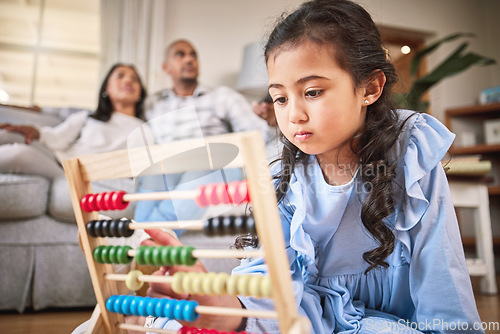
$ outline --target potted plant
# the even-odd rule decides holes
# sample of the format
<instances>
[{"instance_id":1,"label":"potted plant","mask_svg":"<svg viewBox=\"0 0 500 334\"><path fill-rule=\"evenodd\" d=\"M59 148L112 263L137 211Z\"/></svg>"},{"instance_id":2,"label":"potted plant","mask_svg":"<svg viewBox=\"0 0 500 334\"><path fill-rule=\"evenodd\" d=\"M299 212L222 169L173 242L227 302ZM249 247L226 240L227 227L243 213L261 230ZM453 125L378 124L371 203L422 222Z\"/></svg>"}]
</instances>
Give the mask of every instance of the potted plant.
<instances>
[{"instance_id":1,"label":"potted plant","mask_svg":"<svg viewBox=\"0 0 500 334\"><path fill-rule=\"evenodd\" d=\"M407 94L400 93L394 94L395 103L400 107L421 112L426 112L429 104L427 101L422 101L423 94L436 84L446 78L457 74L474 65L482 66L491 65L496 63L495 59L483 56L473 52L466 52L465 50L468 46L469 42L464 42L460 45L444 60L426 75L422 77L416 78L415 76L423 58L435 50L444 43L452 41L459 38L474 37L474 34L468 33L455 33L439 40L423 49L418 51L411 60L410 69L410 74L411 86Z\"/></svg>"}]
</instances>

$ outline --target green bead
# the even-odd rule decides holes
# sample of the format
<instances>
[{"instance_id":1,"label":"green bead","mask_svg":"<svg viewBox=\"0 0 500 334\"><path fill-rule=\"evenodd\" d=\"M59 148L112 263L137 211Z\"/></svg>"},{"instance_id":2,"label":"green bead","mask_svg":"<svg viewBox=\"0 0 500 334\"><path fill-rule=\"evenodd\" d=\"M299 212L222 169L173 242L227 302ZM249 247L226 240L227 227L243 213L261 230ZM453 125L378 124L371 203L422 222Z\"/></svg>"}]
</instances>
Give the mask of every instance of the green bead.
<instances>
[{"instance_id":1,"label":"green bead","mask_svg":"<svg viewBox=\"0 0 500 334\"><path fill-rule=\"evenodd\" d=\"M94 249L93 255L96 262L100 263L104 263L102 257L102 250L104 246L98 246L98 247Z\"/></svg>"},{"instance_id":2,"label":"green bead","mask_svg":"<svg viewBox=\"0 0 500 334\"><path fill-rule=\"evenodd\" d=\"M194 250L194 247L190 246L185 246L180 249L180 259L182 264L189 266L193 266L196 262L196 257L195 259L192 255L192 251Z\"/></svg>"},{"instance_id":3,"label":"green bead","mask_svg":"<svg viewBox=\"0 0 500 334\"><path fill-rule=\"evenodd\" d=\"M144 256L144 250L148 247L146 246L140 246L136 251L135 259L136 259L137 264L142 265L146 265L145 259Z\"/></svg>"},{"instance_id":4,"label":"green bead","mask_svg":"<svg viewBox=\"0 0 500 334\"><path fill-rule=\"evenodd\" d=\"M172 265L178 265L182 264L179 257L180 253L180 248L182 247L172 247L169 254L169 259Z\"/></svg>"},{"instance_id":5,"label":"green bead","mask_svg":"<svg viewBox=\"0 0 500 334\"><path fill-rule=\"evenodd\" d=\"M161 265L166 266L171 266L172 264L169 257L170 257L170 253L172 248L174 248L171 246L164 246L160 248L161 258Z\"/></svg>"},{"instance_id":6,"label":"green bead","mask_svg":"<svg viewBox=\"0 0 500 334\"><path fill-rule=\"evenodd\" d=\"M108 257L111 263L116 264L118 264L117 255L117 249L121 246L111 246L109 249L108 253Z\"/></svg>"},{"instance_id":7,"label":"green bead","mask_svg":"<svg viewBox=\"0 0 500 334\"><path fill-rule=\"evenodd\" d=\"M160 266L161 264L161 247L154 247L152 250L151 256L152 258L152 264L156 266Z\"/></svg>"},{"instance_id":8,"label":"green bead","mask_svg":"<svg viewBox=\"0 0 500 334\"><path fill-rule=\"evenodd\" d=\"M128 255L128 251L132 249L130 246L122 246L117 249L117 253L116 256L119 264L127 264L131 262L133 258L129 256Z\"/></svg>"},{"instance_id":9,"label":"green bead","mask_svg":"<svg viewBox=\"0 0 500 334\"><path fill-rule=\"evenodd\" d=\"M101 256L103 263L110 263L109 254L110 246L103 246L103 248L101 252Z\"/></svg>"},{"instance_id":10,"label":"green bead","mask_svg":"<svg viewBox=\"0 0 500 334\"><path fill-rule=\"evenodd\" d=\"M145 264L149 265L153 265L153 260L152 256L153 250L154 247L149 247L145 246L143 253L144 252L143 258L144 257Z\"/></svg>"}]
</instances>

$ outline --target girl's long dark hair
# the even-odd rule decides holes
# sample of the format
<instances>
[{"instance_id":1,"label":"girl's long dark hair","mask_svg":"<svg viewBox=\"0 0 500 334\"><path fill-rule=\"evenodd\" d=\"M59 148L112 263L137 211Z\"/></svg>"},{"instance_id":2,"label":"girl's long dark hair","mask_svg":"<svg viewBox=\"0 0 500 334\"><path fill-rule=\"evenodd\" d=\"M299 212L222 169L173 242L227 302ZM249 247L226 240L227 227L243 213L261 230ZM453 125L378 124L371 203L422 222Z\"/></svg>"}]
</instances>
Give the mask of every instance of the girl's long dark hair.
<instances>
[{"instance_id":1,"label":"girl's long dark hair","mask_svg":"<svg viewBox=\"0 0 500 334\"><path fill-rule=\"evenodd\" d=\"M136 73L140 83L141 91L140 99L137 102L135 106L135 117L145 120L144 100L146 100L147 92L140 78L136 69L133 65L120 63L115 63L111 68L107 74L100 88L99 93L98 104L97 109L89 116L95 119L105 122L109 121L114 110L110 98L105 94L108 82L111 75L116 68L123 66L133 69Z\"/></svg>"},{"instance_id":2,"label":"girl's long dark hair","mask_svg":"<svg viewBox=\"0 0 500 334\"><path fill-rule=\"evenodd\" d=\"M361 218L364 226L378 243L378 247L363 254L363 258L369 265L367 272L379 266L389 267L385 259L394 251L395 237L391 228L383 221L396 210L393 195L393 181L395 177L395 161L389 157L388 153L398 139L402 126L399 122L391 97L391 89L398 79L393 65L389 60L386 50L382 44L380 35L370 15L360 6L348 0L317 0L303 3L298 10L281 20L271 33L265 48L266 62L281 51L299 47L301 43L307 40L332 49L333 56L342 69L350 73L355 87L359 87L373 79L377 75L384 74L387 80L382 94L376 102L368 106L364 127L357 136L356 144L348 143L360 159L360 170L363 186L367 186L367 196L362 205ZM281 170L275 176L278 202L283 201L288 190L291 176L297 163L304 161L309 157L280 134L280 137L284 145L281 158L277 160L281 163ZM239 240L244 245L255 245L257 240L248 238Z\"/></svg>"}]
</instances>

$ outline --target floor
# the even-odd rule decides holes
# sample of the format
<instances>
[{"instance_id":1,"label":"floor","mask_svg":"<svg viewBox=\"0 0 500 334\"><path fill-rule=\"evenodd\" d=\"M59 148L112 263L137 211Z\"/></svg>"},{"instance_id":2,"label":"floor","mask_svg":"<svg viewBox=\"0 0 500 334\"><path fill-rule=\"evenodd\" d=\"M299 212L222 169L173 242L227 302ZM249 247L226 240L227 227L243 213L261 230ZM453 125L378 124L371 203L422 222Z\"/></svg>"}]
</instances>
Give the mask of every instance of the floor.
<instances>
[{"instance_id":1,"label":"floor","mask_svg":"<svg viewBox=\"0 0 500 334\"><path fill-rule=\"evenodd\" d=\"M39 312L27 312L23 314L19 314L16 312L0 312L0 334L69 334L79 325L90 317L93 309L75 309L73 310L50 310ZM492 296L477 293L479 285L479 281L474 278L472 280L474 289L476 293L476 301L481 318L485 328L489 326L489 330L485 330L487 334L500 333L500 294ZM497 281L500 287L500 273L497 277Z\"/></svg>"}]
</instances>

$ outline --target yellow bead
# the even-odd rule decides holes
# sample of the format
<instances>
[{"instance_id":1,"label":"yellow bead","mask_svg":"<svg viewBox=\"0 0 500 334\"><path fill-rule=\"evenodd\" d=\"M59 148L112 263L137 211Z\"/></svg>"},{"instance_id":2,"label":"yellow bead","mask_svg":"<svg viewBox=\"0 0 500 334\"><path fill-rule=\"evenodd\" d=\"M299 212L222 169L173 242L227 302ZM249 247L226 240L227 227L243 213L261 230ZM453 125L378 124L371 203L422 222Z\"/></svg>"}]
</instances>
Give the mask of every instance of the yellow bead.
<instances>
[{"instance_id":1,"label":"yellow bead","mask_svg":"<svg viewBox=\"0 0 500 334\"><path fill-rule=\"evenodd\" d=\"M183 288L183 283L186 273L184 272L175 272L173 276L173 280L171 286L172 290L176 293L180 294L185 292L185 290Z\"/></svg>"},{"instance_id":2,"label":"yellow bead","mask_svg":"<svg viewBox=\"0 0 500 334\"><path fill-rule=\"evenodd\" d=\"M228 295L234 295L234 296L238 295L238 281L240 280L241 276L242 275L233 275L235 274L231 275L227 282L227 286L226 287Z\"/></svg>"},{"instance_id":3,"label":"yellow bead","mask_svg":"<svg viewBox=\"0 0 500 334\"><path fill-rule=\"evenodd\" d=\"M202 288L202 283L204 279L205 275L205 273L196 273L196 275L193 275L193 277L190 286L191 290L190 292L195 294L202 295L204 294Z\"/></svg>"},{"instance_id":4,"label":"yellow bead","mask_svg":"<svg viewBox=\"0 0 500 334\"><path fill-rule=\"evenodd\" d=\"M237 283L237 295L241 295L248 296L249 294L249 280L255 275L242 275L239 279Z\"/></svg>"},{"instance_id":5,"label":"yellow bead","mask_svg":"<svg viewBox=\"0 0 500 334\"><path fill-rule=\"evenodd\" d=\"M142 276L143 274L141 271L137 270L133 270L128 273L127 278L125 281L125 283L128 289L132 291L136 291L140 289L144 284L144 282L138 280L139 276Z\"/></svg>"},{"instance_id":6,"label":"yellow bead","mask_svg":"<svg viewBox=\"0 0 500 334\"><path fill-rule=\"evenodd\" d=\"M182 285L183 290L188 293L192 293L193 291L192 285L193 281L197 274L198 273L192 272L188 272L190 273L187 273L183 280Z\"/></svg>"},{"instance_id":7,"label":"yellow bead","mask_svg":"<svg viewBox=\"0 0 500 334\"><path fill-rule=\"evenodd\" d=\"M202 289L205 295L213 295L215 294L214 283L215 285L215 280L217 276L217 273L213 272L208 272L210 273L207 273L202 283Z\"/></svg>"},{"instance_id":8,"label":"yellow bead","mask_svg":"<svg viewBox=\"0 0 500 334\"><path fill-rule=\"evenodd\" d=\"M249 295L258 298L262 297L261 287L261 283L264 276L260 275L252 275L252 276L249 280L248 285L248 289Z\"/></svg>"},{"instance_id":9,"label":"yellow bead","mask_svg":"<svg viewBox=\"0 0 500 334\"><path fill-rule=\"evenodd\" d=\"M215 294L219 295L223 295L227 293L227 281L229 280L230 276L229 274L225 273L218 273L215 279L214 278L213 290Z\"/></svg>"},{"instance_id":10,"label":"yellow bead","mask_svg":"<svg viewBox=\"0 0 500 334\"><path fill-rule=\"evenodd\" d=\"M273 297L272 296L272 287L270 275L269 277L268 275L264 277L261 282L261 293L262 297L269 298Z\"/></svg>"}]
</instances>

